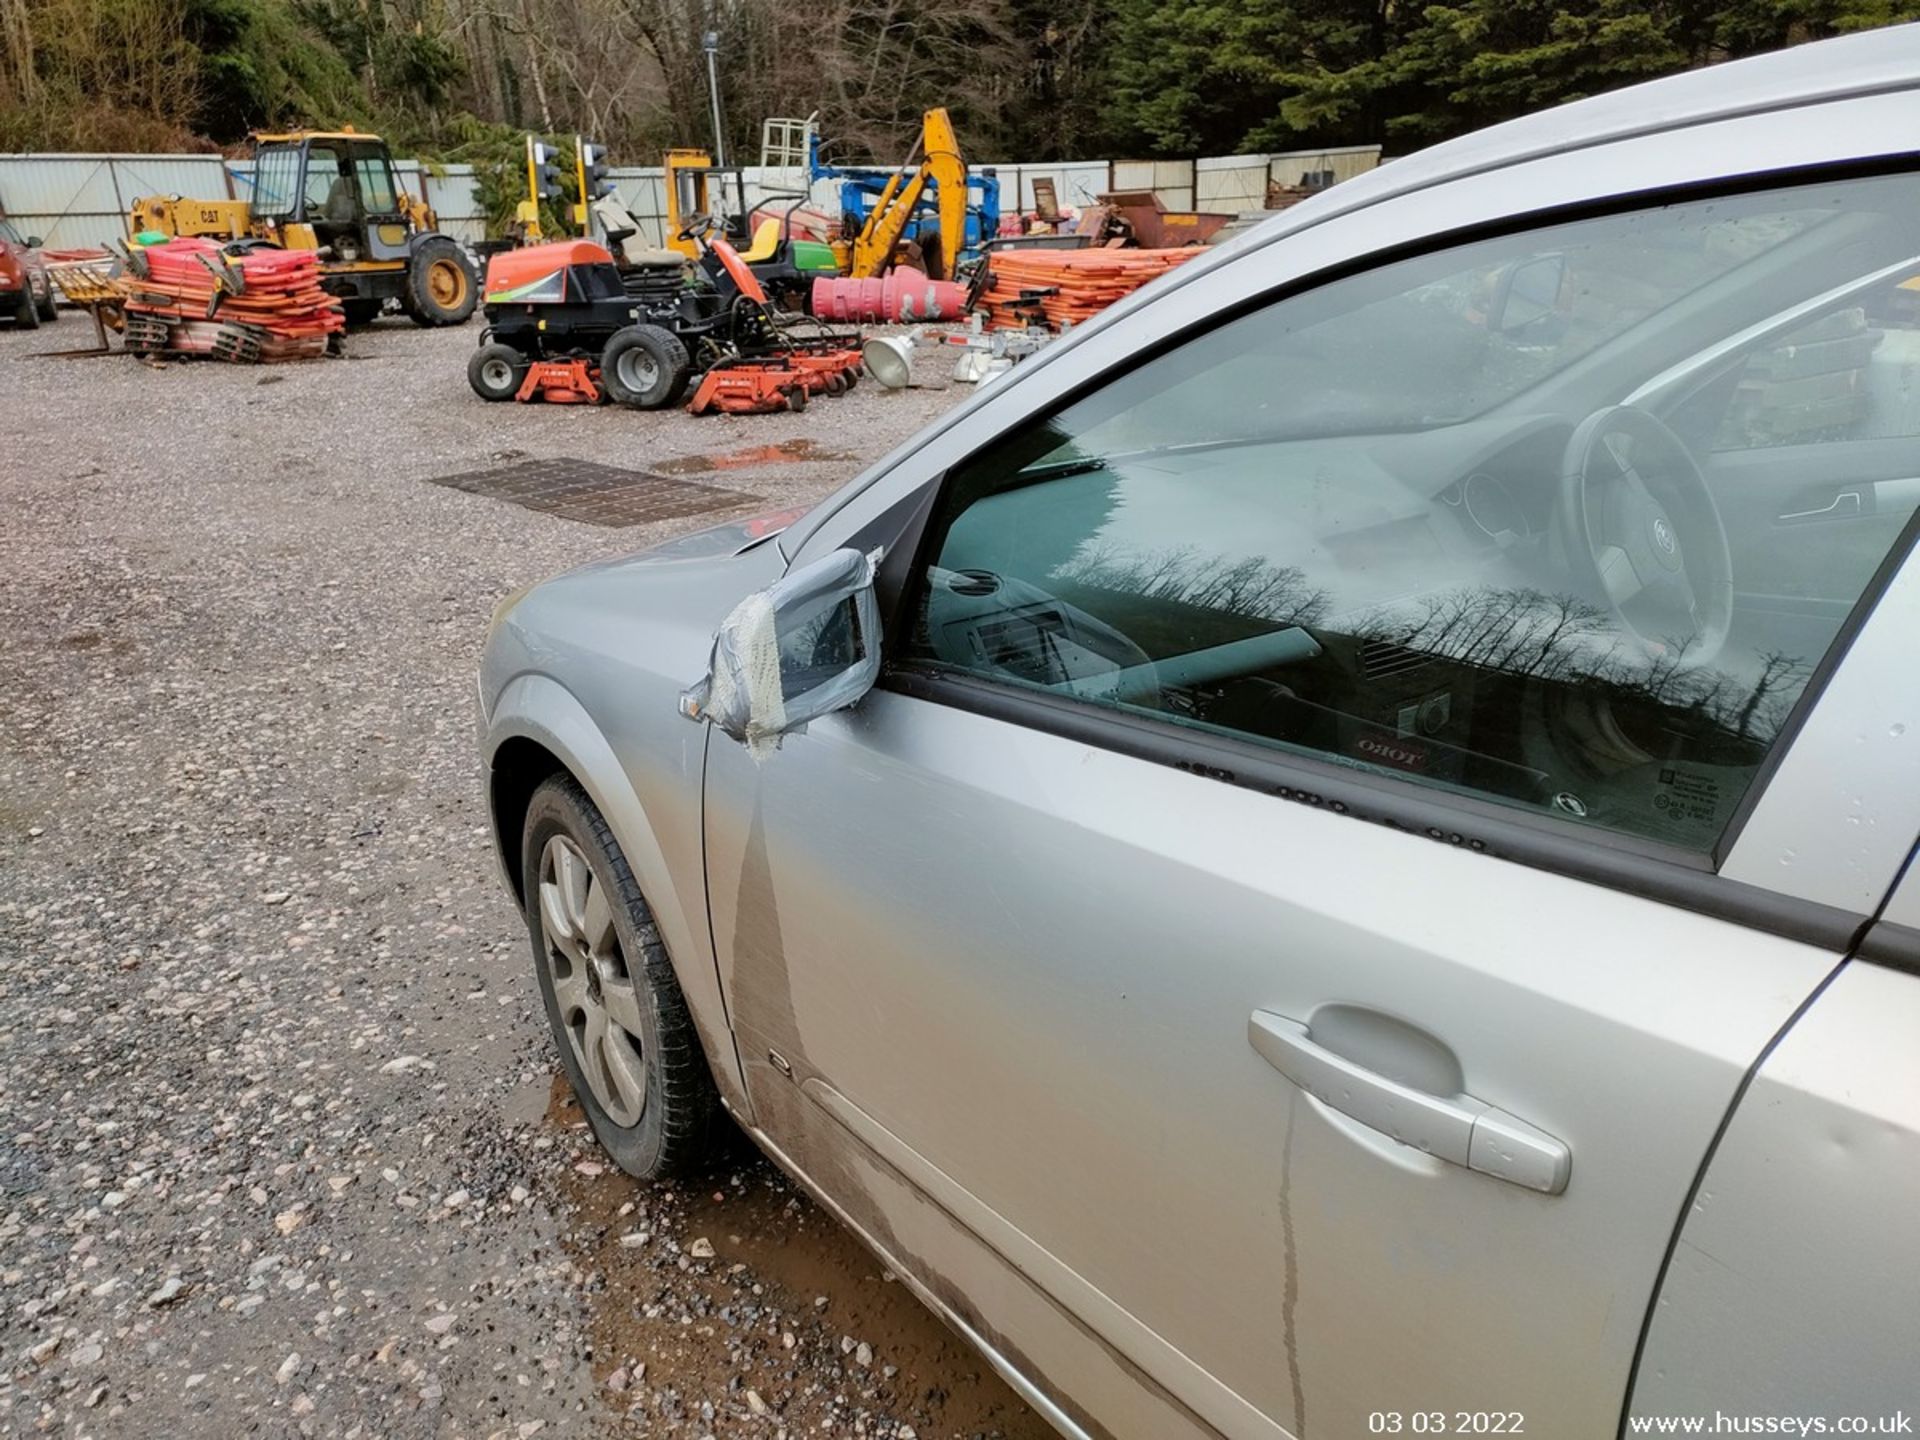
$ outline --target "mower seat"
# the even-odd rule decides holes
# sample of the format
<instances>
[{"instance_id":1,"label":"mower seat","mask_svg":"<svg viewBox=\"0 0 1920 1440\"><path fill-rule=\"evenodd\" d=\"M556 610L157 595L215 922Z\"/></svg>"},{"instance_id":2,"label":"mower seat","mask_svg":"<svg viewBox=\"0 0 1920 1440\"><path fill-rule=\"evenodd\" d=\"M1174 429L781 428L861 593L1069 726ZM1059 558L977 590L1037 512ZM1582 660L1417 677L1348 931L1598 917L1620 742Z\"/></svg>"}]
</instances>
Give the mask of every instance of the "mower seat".
<instances>
[{"instance_id":1,"label":"mower seat","mask_svg":"<svg viewBox=\"0 0 1920 1440\"><path fill-rule=\"evenodd\" d=\"M640 222L617 198L608 197L594 202L593 208L622 266L658 264L666 263L668 258L678 261L685 258L680 252L657 249L647 244L640 236Z\"/></svg>"},{"instance_id":2,"label":"mower seat","mask_svg":"<svg viewBox=\"0 0 1920 1440\"><path fill-rule=\"evenodd\" d=\"M776 258L782 242L782 224L778 218L768 218L761 221L754 231L751 244L741 252L741 258L749 264L761 263Z\"/></svg>"}]
</instances>

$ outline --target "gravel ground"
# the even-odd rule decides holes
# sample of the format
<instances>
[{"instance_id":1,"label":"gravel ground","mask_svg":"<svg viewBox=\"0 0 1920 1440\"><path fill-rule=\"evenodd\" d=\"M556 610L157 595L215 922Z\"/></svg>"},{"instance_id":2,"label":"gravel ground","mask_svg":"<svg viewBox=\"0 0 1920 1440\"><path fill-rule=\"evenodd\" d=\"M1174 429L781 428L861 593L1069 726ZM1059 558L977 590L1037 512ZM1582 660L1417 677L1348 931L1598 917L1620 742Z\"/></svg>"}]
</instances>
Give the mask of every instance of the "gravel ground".
<instances>
[{"instance_id":1,"label":"gravel ground","mask_svg":"<svg viewBox=\"0 0 1920 1440\"><path fill-rule=\"evenodd\" d=\"M809 439L827 453L871 459L960 397L942 387L888 395L869 385L801 414L718 420L573 407L483 405L463 381L474 331L424 332L390 322L349 342L353 359L268 368L31 358L84 337L74 316L54 330L0 339L0 1253L0 1432L81 1436L875 1435L1040 1437L1044 1428L849 1238L744 1148L695 1186L640 1188L606 1168L559 1085L516 914L494 877L472 744L472 677L486 615L508 590L568 566L637 548L717 517L607 530L421 482L519 457L565 456L636 468L671 459L767 509L816 498L858 468L854 460L727 468L734 451Z\"/></svg>"}]
</instances>

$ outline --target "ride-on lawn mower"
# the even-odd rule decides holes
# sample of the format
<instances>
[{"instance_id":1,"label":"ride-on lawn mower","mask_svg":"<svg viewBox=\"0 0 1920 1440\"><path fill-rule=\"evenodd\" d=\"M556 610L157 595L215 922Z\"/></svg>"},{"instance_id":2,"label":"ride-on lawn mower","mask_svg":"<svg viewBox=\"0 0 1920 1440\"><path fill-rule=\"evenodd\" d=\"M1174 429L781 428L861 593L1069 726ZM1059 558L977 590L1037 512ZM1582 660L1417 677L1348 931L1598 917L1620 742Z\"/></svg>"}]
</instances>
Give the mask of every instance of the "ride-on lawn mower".
<instances>
[{"instance_id":1,"label":"ride-on lawn mower","mask_svg":"<svg viewBox=\"0 0 1920 1440\"><path fill-rule=\"evenodd\" d=\"M485 290L486 332L467 370L471 386L483 399L596 402L604 398L635 409L660 409L678 402L695 376L703 377L688 408L695 414L716 410L746 413L804 409L810 394L838 394L856 383L860 357L858 334L833 333L806 316L776 314L762 285L736 251L707 224L688 228L701 244L703 285L687 285L678 255L619 270L608 250L587 241L564 241L501 253L490 259Z\"/></svg>"}]
</instances>

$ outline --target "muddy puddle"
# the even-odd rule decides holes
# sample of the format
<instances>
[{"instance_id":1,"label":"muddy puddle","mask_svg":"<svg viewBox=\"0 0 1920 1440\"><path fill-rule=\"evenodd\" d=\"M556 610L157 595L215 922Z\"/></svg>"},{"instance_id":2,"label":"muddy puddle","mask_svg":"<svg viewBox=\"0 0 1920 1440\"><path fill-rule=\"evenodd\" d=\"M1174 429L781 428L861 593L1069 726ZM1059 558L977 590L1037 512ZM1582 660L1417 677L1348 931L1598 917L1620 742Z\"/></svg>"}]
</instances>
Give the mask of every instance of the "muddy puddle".
<instances>
[{"instance_id":1,"label":"muddy puddle","mask_svg":"<svg viewBox=\"0 0 1920 1440\"><path fill-rule=\"evenodd\" d=\"M711 454L683 456L652 464L648 468L655 473L674 476L692 475L795 463L853 462L861 457L851 452L834 450L813 439L799 438L786 441Z\"/></svg>"},{"instance_id":2,"label":"muddy puddle","mask_svg":"<svg viewBox=\"0 0 1920 1440\"><path fill-rule=\"evenodd\" d=\"M617 1172L595 1144L563 1078L556 1077L546 1119L578 1153L560 1173L560 1191L575 1209L571 1245L575 1263L590 1275L593 1366L601 1394L634 1435L818 1434L917 1437L921 1440L1051 1440L1055 1433L861 1245L741 1138L725 1161L696 1182L645 1186Z\"/></svg>"}]
</instances>

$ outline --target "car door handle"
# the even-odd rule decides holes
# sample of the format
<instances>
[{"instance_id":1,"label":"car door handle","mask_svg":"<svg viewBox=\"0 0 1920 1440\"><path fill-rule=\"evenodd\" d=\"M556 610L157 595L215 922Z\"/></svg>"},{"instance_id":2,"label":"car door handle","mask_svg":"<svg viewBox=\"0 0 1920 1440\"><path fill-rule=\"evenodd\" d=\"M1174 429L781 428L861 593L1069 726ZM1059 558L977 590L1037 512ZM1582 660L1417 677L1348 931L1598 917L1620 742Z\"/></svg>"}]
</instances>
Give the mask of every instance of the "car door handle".
<instances>
[{"instance_id":1,"label":"car door handle","mask_svg":"<svg viewBox=\"0 0 1920 1440\"><path fill-rule=\"evenodd\" d=\"M1776 518L1776 523L1784 524L1856 518L1863 513L1864 503L1860 491L1850 489L1837 492L1826 504L1815 504L1811 501L1804 502L1808 507L1781 513Z\"/></svg>"},{"instance_id":2,"label":"car door handle","mask_svg":"<svg viewBox=\"0 0 1920 1440\"><path fill-rule=\"evenodd\" d=\"M1253 1048L1286 1078L1325 1105L1389 1137L1454 1164L1546 1194L1563 1193L1570 1177L1571 1155L1565 1143L1510 1114L1464 1093L1445 1097L1424 1091L1365 1067L1312 1041L1307 1025L1270 1011L1256 1010L1249 1019L1249 1040Z\"/></svg>"}]
</instances>

